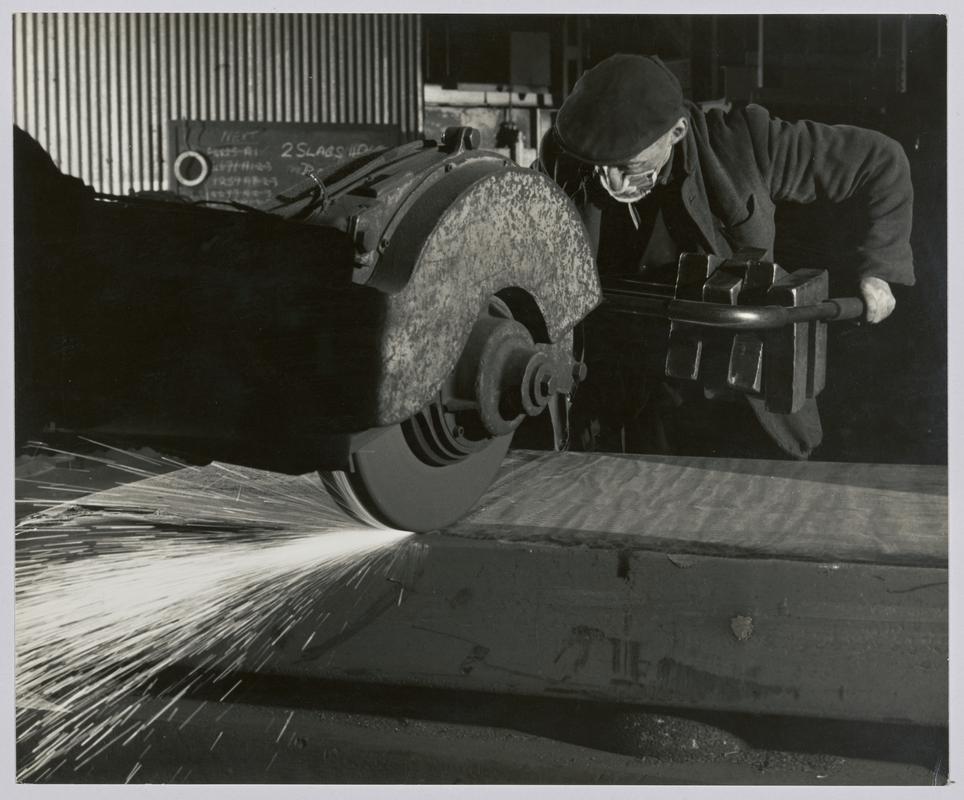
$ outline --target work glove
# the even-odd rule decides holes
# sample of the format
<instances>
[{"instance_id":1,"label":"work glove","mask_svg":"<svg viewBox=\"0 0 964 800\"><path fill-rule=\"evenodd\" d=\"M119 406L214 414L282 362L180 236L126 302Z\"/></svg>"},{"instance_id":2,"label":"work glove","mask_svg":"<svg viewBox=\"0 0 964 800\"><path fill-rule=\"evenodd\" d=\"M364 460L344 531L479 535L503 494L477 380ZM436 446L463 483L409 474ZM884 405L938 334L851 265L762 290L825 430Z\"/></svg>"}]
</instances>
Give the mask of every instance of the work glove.
<instances>
[{"instance_id":1,"label":"work glove","mask_svg":"<svg viewBox=\"0 0 964 800\"><path fill-rule=\"evenodd\" d=\"M865 277L860 280L860 293L865 305L865 320L870 323L879 323L888 317L894 310L896 301L887 282L877 277Z\"/></svg>"}]
</instances>

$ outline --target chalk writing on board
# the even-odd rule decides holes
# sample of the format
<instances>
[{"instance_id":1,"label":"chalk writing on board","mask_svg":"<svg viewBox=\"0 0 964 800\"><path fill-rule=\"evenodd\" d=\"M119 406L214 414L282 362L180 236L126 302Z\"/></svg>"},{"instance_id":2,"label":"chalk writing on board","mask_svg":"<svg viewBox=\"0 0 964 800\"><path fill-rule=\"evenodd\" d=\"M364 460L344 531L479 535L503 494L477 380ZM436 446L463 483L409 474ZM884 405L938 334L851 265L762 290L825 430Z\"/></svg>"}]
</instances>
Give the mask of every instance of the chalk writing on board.
<instances>
[{"instance_id":1,"label":"chalk writing on board","mask_svg":"<svg viewBox=\"0 0 964 800\"><path fill-rule=\"evenodd\" d=\"M234 130L221 130L219 140L222 143L245 143L257 139L262 133L264 129L258 128L258 129L242 131Z\"/></svg>"},{"instance_id":2,"label":"chalk writing on board","mask_svg":"<svg viewBox=\"0 0 964 800\"><path fill-rule=\"evenodd\" d=\"M237 158L241 157L248 158L257 158L260 152L258 147L249 145L243 147L239 146L217 147L208 148L207 152L211 157L218 158Z\"/></svg>"},{"instance_id":3,"label":"chalk writing on board","mask_svg":"<svg viewBox=\"0 0 964 800\"><path fill-rule=\"evenodd\" d=\"M170 189L193 199L214 202L240 202L257 206L273 205L277 195L311 172L328 171L338 163L363 156L376 150L401 144L400 128L390 125L331 125L308 123L265 123L178 120L170 123Z\"/></svg>"},{"instance_id":4,"label":"chalk writing on board","mask_svg":"<svg viewBox=\"0 0 964 800\"><path fill-rule=\"evenodd\" d=\"M282 158L316 159L320 158L329 159L355 158L366 154L374 148L366 143L356 143L349 145L336 145L326 144L314 145L306 141L294 142L289 141L282 144L281 153Z\"/></svg>"}]
</instances>

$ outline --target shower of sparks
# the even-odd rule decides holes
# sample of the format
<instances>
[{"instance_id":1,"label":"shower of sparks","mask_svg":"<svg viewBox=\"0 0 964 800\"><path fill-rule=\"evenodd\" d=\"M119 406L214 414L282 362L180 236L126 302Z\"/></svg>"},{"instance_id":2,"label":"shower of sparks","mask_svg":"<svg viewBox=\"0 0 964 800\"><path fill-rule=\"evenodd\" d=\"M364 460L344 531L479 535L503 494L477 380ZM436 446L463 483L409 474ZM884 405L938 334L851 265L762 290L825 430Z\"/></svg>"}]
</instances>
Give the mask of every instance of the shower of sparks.
<instances>
[{"instance_id":1,"label":"shower of sparks","mask_svg":"<svg viewBox=\"0 0 964 800\"><path fill-rule=\"evenodd\" d=\"M285 476L221 464L157 474L177 466L165 460L135 455L123 468L142 480L58 504L22 520L16 530L16 665L17 738L26 755L18 766L19 781L66 780L114 744L144 743L155 720L173 718L179 701L206 681L219 683L225 699L242 683L235 673L264 668L296 627L300 651L324 624L338 625L324 605L325 595L339 587L359 587L363 580L384 579L421 550L405 531L362 527L339 511L316 476ZM165 685L158 683L174 665L191 667ZM138 709L160 696L161 709L149 717ZM139 759L126 780L136 779L142 765ZM31 498L32 508L44 501Z\"/></svg>"}]
</instances>

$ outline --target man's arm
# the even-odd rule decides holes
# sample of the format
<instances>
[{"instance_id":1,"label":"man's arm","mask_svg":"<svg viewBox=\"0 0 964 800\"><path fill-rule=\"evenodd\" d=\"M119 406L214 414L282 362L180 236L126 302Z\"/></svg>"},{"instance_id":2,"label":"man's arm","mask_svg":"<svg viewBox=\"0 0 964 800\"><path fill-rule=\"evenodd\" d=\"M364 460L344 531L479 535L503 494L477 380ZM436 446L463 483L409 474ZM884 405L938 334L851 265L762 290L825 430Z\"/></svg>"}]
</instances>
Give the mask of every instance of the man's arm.
<instances>
[{"instance_id":1,"label":"man's arm","mask_svg":"<svg viewBox=\"0 0 964 800\"><path fill-rule=\"evenodd\" d=\"M878 132L852 126L823 124L807 121L792 123L772 118L764 108L750 105L744 110L757 162L769 183L770 193L774 202L807 203L822 200L833 202L853 201L863 210L865 226L857 250L856 274L859 280L859 288L867 307L867 319L872 322L880 321L890 314L896 304L888 283L913 284L915 279L912 254L909 239L912 225L913 191L908 160L901 146L894 140Z\"/></svg>"}]
</instances>

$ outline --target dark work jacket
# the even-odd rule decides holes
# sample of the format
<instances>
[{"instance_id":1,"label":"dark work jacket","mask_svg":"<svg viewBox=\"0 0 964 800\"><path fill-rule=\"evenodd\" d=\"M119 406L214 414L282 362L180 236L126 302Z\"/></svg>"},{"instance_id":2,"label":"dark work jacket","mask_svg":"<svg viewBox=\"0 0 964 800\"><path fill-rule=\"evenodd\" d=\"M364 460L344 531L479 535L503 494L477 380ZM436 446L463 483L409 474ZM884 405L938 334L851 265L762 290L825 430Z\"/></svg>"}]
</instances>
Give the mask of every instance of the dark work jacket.
<instances>
[{"instance_id":1,"label":"dark work jacket","mask_svg":"<svg viewBox=\"0 0 964 800\"><path fill-rule=\"evenodd\" d=\"M691 102L687 104L691 130L676 147L683 160L682 204L699 231L705 251L726 257L743 248L763 248L766 260L773 260L776 234L775 210L780 203L846 202L861 209L862 224L851 262L855 288L860 277L875 276L891 283L914 284L913 259L910 244L913 197L909 163L899 143L881 133L852 126L823 124L807 121L791 123L772 117L764 108L752 104L725 112L718 108L705 113ZM551 130L542 141L537 168L554 178L576 203L597 249L602 205L592 187L592 168L558 151ZM792 415L768 413L759 399L748 398L764 429L788 454L805 458L822 438L816 402L809 400L802 410Z\"/></svg>"}]
</instances>

